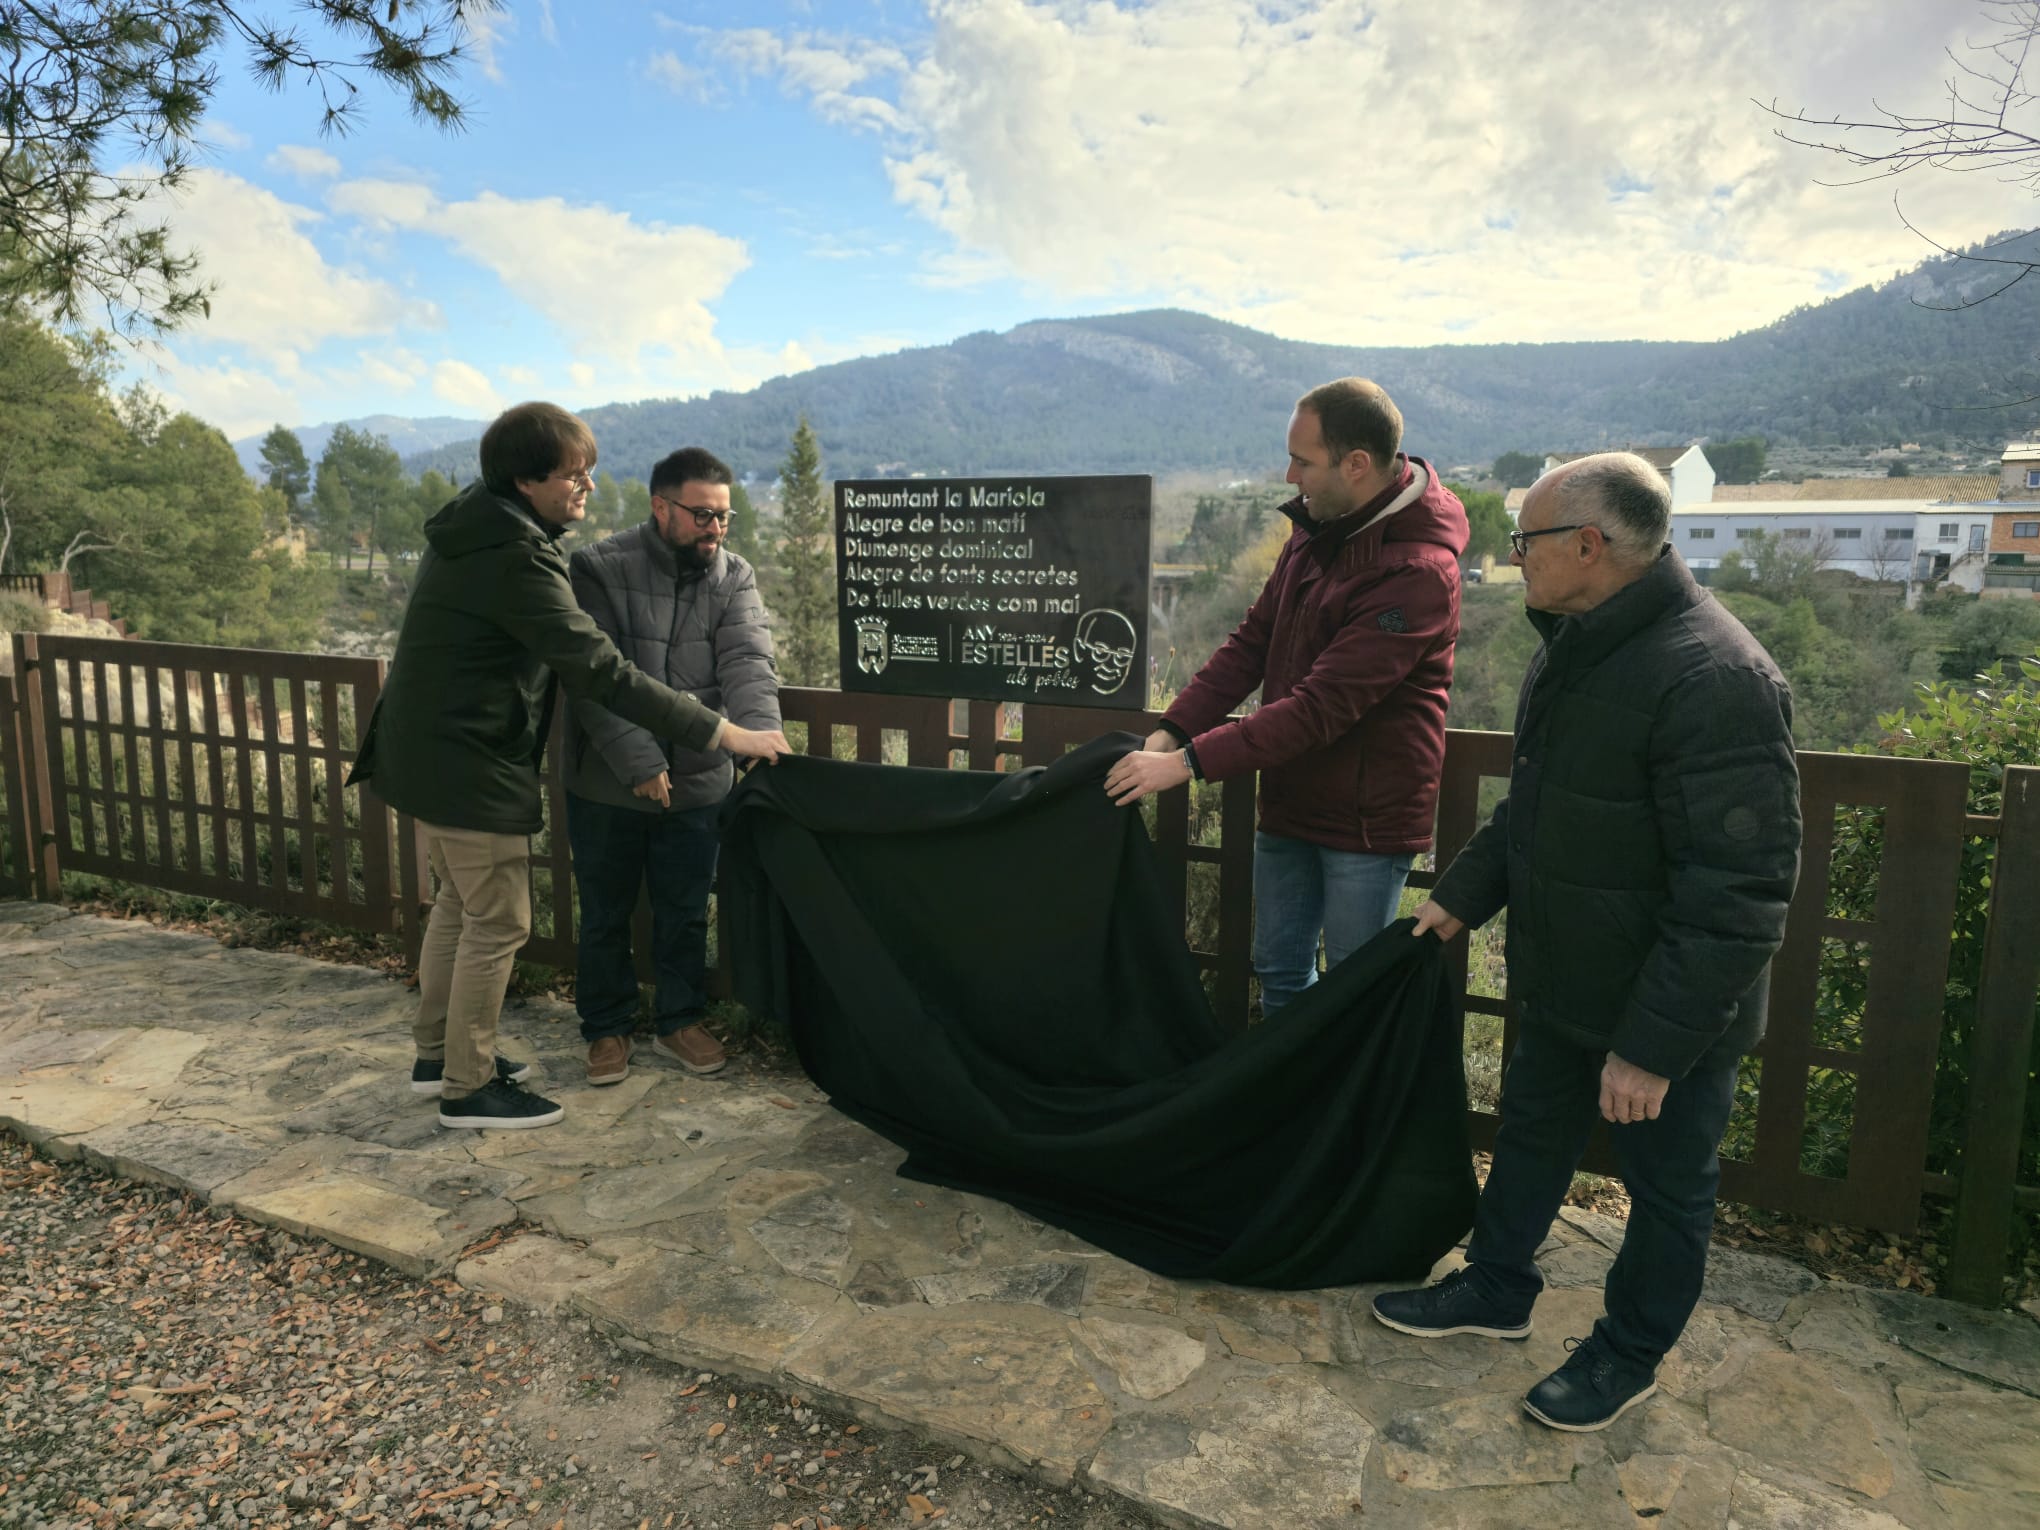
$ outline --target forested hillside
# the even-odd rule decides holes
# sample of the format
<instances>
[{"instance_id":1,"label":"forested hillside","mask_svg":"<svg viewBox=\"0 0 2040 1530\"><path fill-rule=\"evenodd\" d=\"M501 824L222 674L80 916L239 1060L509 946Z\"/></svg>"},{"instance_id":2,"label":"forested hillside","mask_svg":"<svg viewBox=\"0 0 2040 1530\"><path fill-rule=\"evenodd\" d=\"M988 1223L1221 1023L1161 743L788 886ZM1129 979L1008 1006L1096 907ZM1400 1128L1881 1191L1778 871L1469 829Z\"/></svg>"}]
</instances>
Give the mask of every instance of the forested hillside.
<instances>
[{"instance_id":1,"label":"forested hillside","mask_svg":"<svg viewBox=\"0 0 2040 1530\"><path fill-rule=\"evenodd\" d=\"M2021 286L1978 308L1943 311L2002 278L1991 268L1942 256L1882 285L1859 289L1724 341L1363 348L1306 344L1175 309L1025 324L1001 334L977 333L944 345L846 362L699 399L612 405L585 411L603 446L603 465L620 476L643 477L659 455L687 441L708 444L749 475L773 471L801 414L812 420L833 475L897 472L1264 470L1278 457L1283 424L1295 396L1326 378L1358 372L1383 382L1405 411L1411 448L1446 464L1485 463L1501 453L1756 435L1778 442L1973 441L1986 446L2034 428L2035 407L1975 412L1977 406L2023 398L2040 382L2040 286ZM458 479L474 471L472 441L411 457Z\"/></svg>"},{"instance_id":2,"label":"forested hillside","mask_svg":"<svg viewBox=\"0 0 2040 1530\"><path fill-rule=\"evenodd\" d=\"M30 319L0 315L0 573L67 571L143 637L189 643L286 648L310 646L331 597L331 580L322 570L292 557L283 542L290 518L285 495L249 482L222 432L189 414L169 415L139 391L116 397L106 383L111 354L103 341L65 339ZM38 610L0 598L0 630L40 620Z\"/></svg>"}]
</instances>

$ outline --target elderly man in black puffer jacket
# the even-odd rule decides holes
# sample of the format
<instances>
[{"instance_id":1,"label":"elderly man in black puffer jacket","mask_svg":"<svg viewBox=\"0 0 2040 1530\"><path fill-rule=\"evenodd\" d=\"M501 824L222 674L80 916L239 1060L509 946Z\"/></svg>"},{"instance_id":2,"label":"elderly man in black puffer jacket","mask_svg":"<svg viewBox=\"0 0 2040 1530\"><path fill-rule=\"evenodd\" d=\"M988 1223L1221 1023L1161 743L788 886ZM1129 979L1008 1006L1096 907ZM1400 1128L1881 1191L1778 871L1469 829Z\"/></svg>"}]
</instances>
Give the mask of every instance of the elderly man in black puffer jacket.
<instances>
[{"instance_id":1,"label":"elderly man in black puffer jacket","mask_svg":"<svg viewBox=\"0 0 2040 1530\"><path fill-rule=\"evenodd\" d=\"M1700 1293L1718 1186L1718 1147L1733 1104L1739 1059L1762 1037L1768 963L1781 941L1797 872L1801 828L1788 687L1768 655L1696 582L1669 542L1670 495L1658 471L1631 453L1605 453L1548 472L1527 496L1514 538L1531 619L1544 638L1520 694L1508 795L1417 910L1416 934L1448 939L1508 909L1507 964L1521 1026L1504 1078L1500 1129L1463 1270L1428 1288L1378 1296L1373 1311L1386 1326L1421 1336L1469 1333L1524 1339L1542 1281L1534 1261L1598 1116L1608 1120L1632 1207L1621 1252L1606 1280L1606 1313L1565 1364L1526 1395L1525 1410L1556 1429L1598 1430L1655 1390L1655 1368L1680 1335Z\"/></svg>"},{"instance_id":2,"label":"elderly man in black puffer jacket","mask_svg":"<svg viewBox=\"0 0 2040 1530\"><path fill-rule=\"evenodd\" d=\"M714 1073L725 1064L724 1049L704 1025L707 907L717 859L717 813L735 778L727 753L663 738L591 700L569 713L567 821L580 900L576 1006L588 1051L588 1081L599 1086L619 1083L627 1076L638 1003L631 924L641 888L648 888L652 912L653 1053L696 1073ZM651 471L651 520L574 553L570 571L576 597L601 630L640 668L746 727L776 733L781 722L771 639L753 568L727 547L733 477L730 467L700 447L669 453Z\"/></svg>"}]
</instances>

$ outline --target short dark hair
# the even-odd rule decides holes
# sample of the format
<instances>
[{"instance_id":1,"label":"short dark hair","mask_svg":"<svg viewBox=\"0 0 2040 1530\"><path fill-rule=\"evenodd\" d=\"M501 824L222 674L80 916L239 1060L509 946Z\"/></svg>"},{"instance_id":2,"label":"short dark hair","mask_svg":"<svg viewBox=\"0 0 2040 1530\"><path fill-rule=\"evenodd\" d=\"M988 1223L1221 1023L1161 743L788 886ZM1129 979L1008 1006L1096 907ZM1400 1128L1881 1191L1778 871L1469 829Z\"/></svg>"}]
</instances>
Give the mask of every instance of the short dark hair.
<instances>
[{"instance_id":1,"label":"short dark hair","mask_svg":"<svg viewBox=\"0 0 2040 1530\"><path fill-rule=\"evenodd\" d=\"M1401 446L1403 422L1400 412L1380 386L1362 377L1345 377L1313 388L1298 401L1298 409L1307 409L1317 416L1334 466L1355 450L1367 451L1377 472L1387 469Z\"/></svg>"},{"instance_id":2,"label":"short dark hair","mask_svg":"<svg viewBox=\"0 0 2040 1530\"><path fill-rule=\"evenodd\" d=\"M690 482L700 482L727 486L734 484L734 474L729 466L705 448L691 445L672 452L655 464L650 475L649 491L663 496L665 490Z\"/></svg>"},{"instance_id":3,"label":"short dark hair","mask_svg":"<svg viewBox=\"0 0 2040 1530\"><path fill-rule=\"evenodd\" d=\"M591 471L597 462L597 447L592 431L581 419L557 405L544 402L525 402L507 409L490 424L481 439L479 456L483 480L488 489L497 494L512 494L518 481L541 481L572 461Z\"/></svg>"}]
</instances>

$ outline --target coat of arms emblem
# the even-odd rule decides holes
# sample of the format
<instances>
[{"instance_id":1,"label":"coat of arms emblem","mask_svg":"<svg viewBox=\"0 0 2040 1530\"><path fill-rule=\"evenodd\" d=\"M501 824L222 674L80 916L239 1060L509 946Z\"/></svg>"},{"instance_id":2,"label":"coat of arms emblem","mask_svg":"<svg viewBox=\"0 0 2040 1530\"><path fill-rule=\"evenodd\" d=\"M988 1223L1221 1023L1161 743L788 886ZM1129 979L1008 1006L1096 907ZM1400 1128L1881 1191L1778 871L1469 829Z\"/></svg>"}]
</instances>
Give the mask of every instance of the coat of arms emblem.
<instances>
[{"instance_id":1,"label":"coat of arms emblem","mask_svg":"<svg viewBox=\"0 0 2040 1530\"><path fill-rule=\"evenodd\" d=\"M881 674L887 665L889 654L887 622L883 616L867 616L856 618L856 663L860 671L874 675Z\"/></svg>"}]
</instances>

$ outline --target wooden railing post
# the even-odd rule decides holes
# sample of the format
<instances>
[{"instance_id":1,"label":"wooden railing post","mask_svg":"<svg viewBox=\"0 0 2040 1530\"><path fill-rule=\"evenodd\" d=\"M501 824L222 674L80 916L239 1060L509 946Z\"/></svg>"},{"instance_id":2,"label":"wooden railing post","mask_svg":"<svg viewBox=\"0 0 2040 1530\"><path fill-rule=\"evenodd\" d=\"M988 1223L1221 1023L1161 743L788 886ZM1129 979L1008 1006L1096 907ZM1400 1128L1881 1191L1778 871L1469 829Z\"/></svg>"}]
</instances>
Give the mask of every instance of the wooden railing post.
<instances>
[{"instance_id":1,"label":"wooden railing post","mask_svg":"<svg viewBox=\"0 0 2040 1530\"><path fill-rule=\"evenodd\" d=\"M418 820L406 813L393 813L396 828L400 935L407 958L415 968L420 956L425 927L432 902L428 853L424 830Z\"/></svg>"},{"instance_id":2,"label":"wooden railing post","mask_svg":"<svg viewBox=\"0 0 2040 1530\"><path fill-rule=\"evenodd\" d=\"M402 837L409 829L412 821L391 809L367 782L356 786L363 850L364 902L372 909L383 909L386 929L394 931L415 960L411 940L417 910L409 907L402 883ZM379 658L375 661L370 683L355 685L351 699L353 730L350 759L358 759L387 678L388 662Z\"/></svg>"},{"instance_id":3,"label":"wooden railing post","mask_svg":"<svg viewBox=\"0 0 2040 1530\"><path fill-rule=\"evenodd\" d=\"M26 896L29 885L29 825L25 779L26 733L19 695L21 687L12 675L0 677L0 775L4 775L4 799L0 799L0 832L4 832L8 872L0 877L0 896L13 897Z\"/></svg>"},{"instance_id":4,"label":"wooden railing post","mask_svg":"<svg viewBox=\"0 0 2040 1530\"><path fill-rule=\"evenodd\" d=\"M56 901L61 887L50 768L51 751L61 749L61 741L50 732L45 697L47 689L36 634L14 634L15 674L22 746L21 796L26 844L24 870L28 896L39 901Z\"/></svg>"},{"instance_id":5,"label":"wooden railing post","mask_svg":"<svg viewBox=\"0 0 2040 1530\"><path fill-rule=\"evenodd\" d=\"M1220 783L1219 926L1215 943L1217 962L1213 1009L1222 1026L1244 1031L1249 1021L1250 983L1253 976L1251 945L1257 776L1242 774Z\"/></svg>"},{"instance_id":6,"label":"wooden railing post","mask_svg":"<svg viewBox=\"0 0 2040 1530\"><path fill-rule=\"evenodd\" d=\"M1954 1232L1945 1290L1957 1300L1995 1307L2001 1299L2007 1245L2015 1204L2022 1136L2033 1056L2036 1003L2040 1003L2040 767L2018 766L2006 772L1978 994L1968 1056L1969 1083Z\"/></svg>"}]
</instances>

